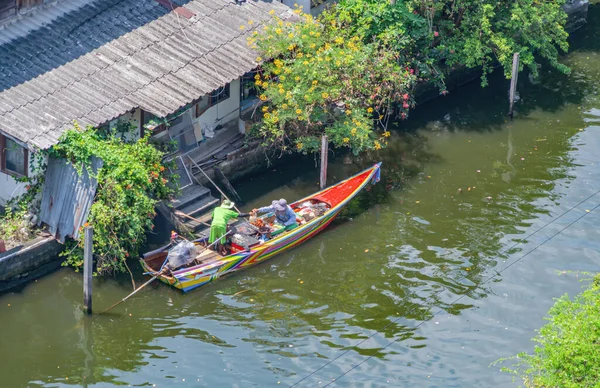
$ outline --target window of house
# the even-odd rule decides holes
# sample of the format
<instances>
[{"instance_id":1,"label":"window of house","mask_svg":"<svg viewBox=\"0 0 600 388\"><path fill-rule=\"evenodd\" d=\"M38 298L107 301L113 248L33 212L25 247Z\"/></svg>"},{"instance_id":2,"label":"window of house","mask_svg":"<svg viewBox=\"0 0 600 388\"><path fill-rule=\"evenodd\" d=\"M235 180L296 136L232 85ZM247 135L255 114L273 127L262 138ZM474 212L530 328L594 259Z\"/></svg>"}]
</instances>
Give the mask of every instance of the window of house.
<instances>
[{"instance_id":1,"label":"window of house","mask_svg":"<svg viewBox=\"0 0 600 388\"><path fill-rule=\"evenodd\" d=\"M15 176L28 176L28 150L13 140L0 134L0 171Z\"/></svg>"},{"instance_id":2,"label":"window of house","mask_svg":"<svg viewBox=\"0 0 600 388\"><path fill-rule=\"evenodd\" d=\"M217 89L210 94L210 105L213 105L218 103L229 98L230 96L230 85L229 83L224 86L218 89Z\"/></svg>"},{"instance_id":3,"label":"window of house","mask_svg":"<svg viewBox=\"0 0 600 388\"><path fill-rule=\"evenodd\" d=\"M195 114L196 118L200 117L206 110L212 106L229 98L230 96L230 85L229 83L222 87L201 98L196 105Z\"/></svg>"},{"instance_id":4,"label":"window of house","mask_svg":"<svg viewBox=\"0 0 600 388\"><path fill-rule=\"evenodd\" d=\"M166 130L166 126L164 124L164 120L156 116L151 113L142 110L141 114L142 120L142 131L141 136L144 137L144 130L150 130L152 135L162 132Z\"/></svg>"}]
</instances>

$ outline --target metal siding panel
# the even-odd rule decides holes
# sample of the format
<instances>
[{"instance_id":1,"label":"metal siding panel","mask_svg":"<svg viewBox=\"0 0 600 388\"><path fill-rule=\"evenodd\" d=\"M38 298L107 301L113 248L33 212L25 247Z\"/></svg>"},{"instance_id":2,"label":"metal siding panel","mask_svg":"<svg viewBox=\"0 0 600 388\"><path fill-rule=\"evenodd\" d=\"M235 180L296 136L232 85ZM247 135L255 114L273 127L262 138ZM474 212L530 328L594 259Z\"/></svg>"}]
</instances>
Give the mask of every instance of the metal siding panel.
<instances>
[{"instance_id":1,"label":"metal siding panel","mask_svg":"<svg viewBox=\"0 0 600 388\"><path fill-rule=\"evenodd\" d=\"M79 230L85 223L88 217L97 187L97 182L95 178L90 178L86 168L82 168L82 176L80 177L75 168L64 160L51 158L48 162L46 177L42 194L40 221L47 224L50 232L64 243L65 237L70 236L76 239L79 235ZM90 168L95 175L102 166L102 160L93 156Z\"/></svg>"}]
</instances>

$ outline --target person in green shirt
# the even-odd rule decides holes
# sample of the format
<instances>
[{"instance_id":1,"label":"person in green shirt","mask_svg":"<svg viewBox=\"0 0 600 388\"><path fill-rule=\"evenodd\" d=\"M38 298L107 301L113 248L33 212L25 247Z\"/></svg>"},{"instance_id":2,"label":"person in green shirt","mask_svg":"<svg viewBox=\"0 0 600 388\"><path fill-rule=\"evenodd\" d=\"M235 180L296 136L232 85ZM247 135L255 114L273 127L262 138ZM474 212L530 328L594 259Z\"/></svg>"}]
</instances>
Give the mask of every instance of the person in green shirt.
<instances>
[{"instance_id":1,"label":"person in green shirt","mask_svg":"<svg viewBox=\"0 0 600 388\"><path fill-rule=\"evenodd\" d=\"M239 213L233 210L235 204L228 200L224 200L221 205L213 210L211 226L210 230L209 245L216 241L220 240L218 244L222 245L226 242L223 237L226 233L227 229L227 225L230 220L235 219L240 216L244 217L248 216L248 213Z\"/></svg>"}]
</instances>

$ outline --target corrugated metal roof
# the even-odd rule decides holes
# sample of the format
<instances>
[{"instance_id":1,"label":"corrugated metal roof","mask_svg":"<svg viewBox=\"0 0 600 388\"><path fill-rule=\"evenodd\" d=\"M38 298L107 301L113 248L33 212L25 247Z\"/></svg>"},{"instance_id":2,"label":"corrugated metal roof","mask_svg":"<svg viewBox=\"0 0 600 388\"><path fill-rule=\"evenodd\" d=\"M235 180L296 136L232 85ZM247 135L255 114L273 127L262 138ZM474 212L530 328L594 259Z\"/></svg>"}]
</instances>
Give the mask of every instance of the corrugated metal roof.
<instances>
[{"instance_id":1,"label":"corrugated metal roof","mask_svg":"<svg viewBox=\"0 0 600 388\"><path fill-rule=\"evenodd\" d=\"M53 22L22 37L0 46L0 131L35 147L48 148L57 142L61 133L72 126L73 121L98 126L136 108L141 108L158 116L163 117L242 75L257 66L255 52L247 47L245 38L271 18L269 12L273 9L282 19L291 19L294 15L290 9L276 1L250 0L239 5L232 0L205 0L177 1L175 6L183 6L196 14L189 19L170 11L153 0L98 0L91 4L57 18Z\"/></svg>"},{"instance_id":2,"label":"corrugated metal roof","mask_svg":"<svg viewBox=\"0 0 600 388\"><path fill-rule=\"evenodd\" d=\"M76 169L64 159L50 158L48 164L42 196L40 223L48 224L50 233L63 243L67 236L78 238L80 229L87 220L94 198L97 186L97 181L94 177L91 180L86 167L82 169L83 177L80 177ZM94 176L104 163L101 159L93 157L89 166Z\"/></svg>"}]
</instances>

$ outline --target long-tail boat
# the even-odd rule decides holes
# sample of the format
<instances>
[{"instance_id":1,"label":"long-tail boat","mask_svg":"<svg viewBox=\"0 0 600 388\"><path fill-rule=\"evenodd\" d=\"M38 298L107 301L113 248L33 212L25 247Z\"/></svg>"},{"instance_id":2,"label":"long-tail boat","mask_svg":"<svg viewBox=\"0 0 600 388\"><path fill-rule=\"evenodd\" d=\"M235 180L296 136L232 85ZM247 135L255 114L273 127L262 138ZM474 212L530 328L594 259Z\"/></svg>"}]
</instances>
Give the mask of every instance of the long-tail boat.
<instances>
[{"instance_id":1,"label":"long-tail boat","mask_svg":"<svg viewBox=\"0 0 600 388\"><path fill-rule=\"evenodd\" d=\"M232 244L238 249L233 249L231 254L224 256L210 249L206 249L198 255L191 265L168 273L162 270L169 251L173 247L171 244L143 255L140 260L142 266L147 273L176 288L186 292L207 284L229 274L258 264L272 257L309 239L327 227L335 218L346 204L354 197L370 182L374 184L379 181L381 163L377 163L372 167L336 184L293 203L289 205L297 212L306 204L317 206L325 211L308 221L304 222L295 229L281 233L265 241L256 240L254 245L247 247L242 247ZM206 242L206 236L194 242Z\"/></svg>"}]
</instances>

